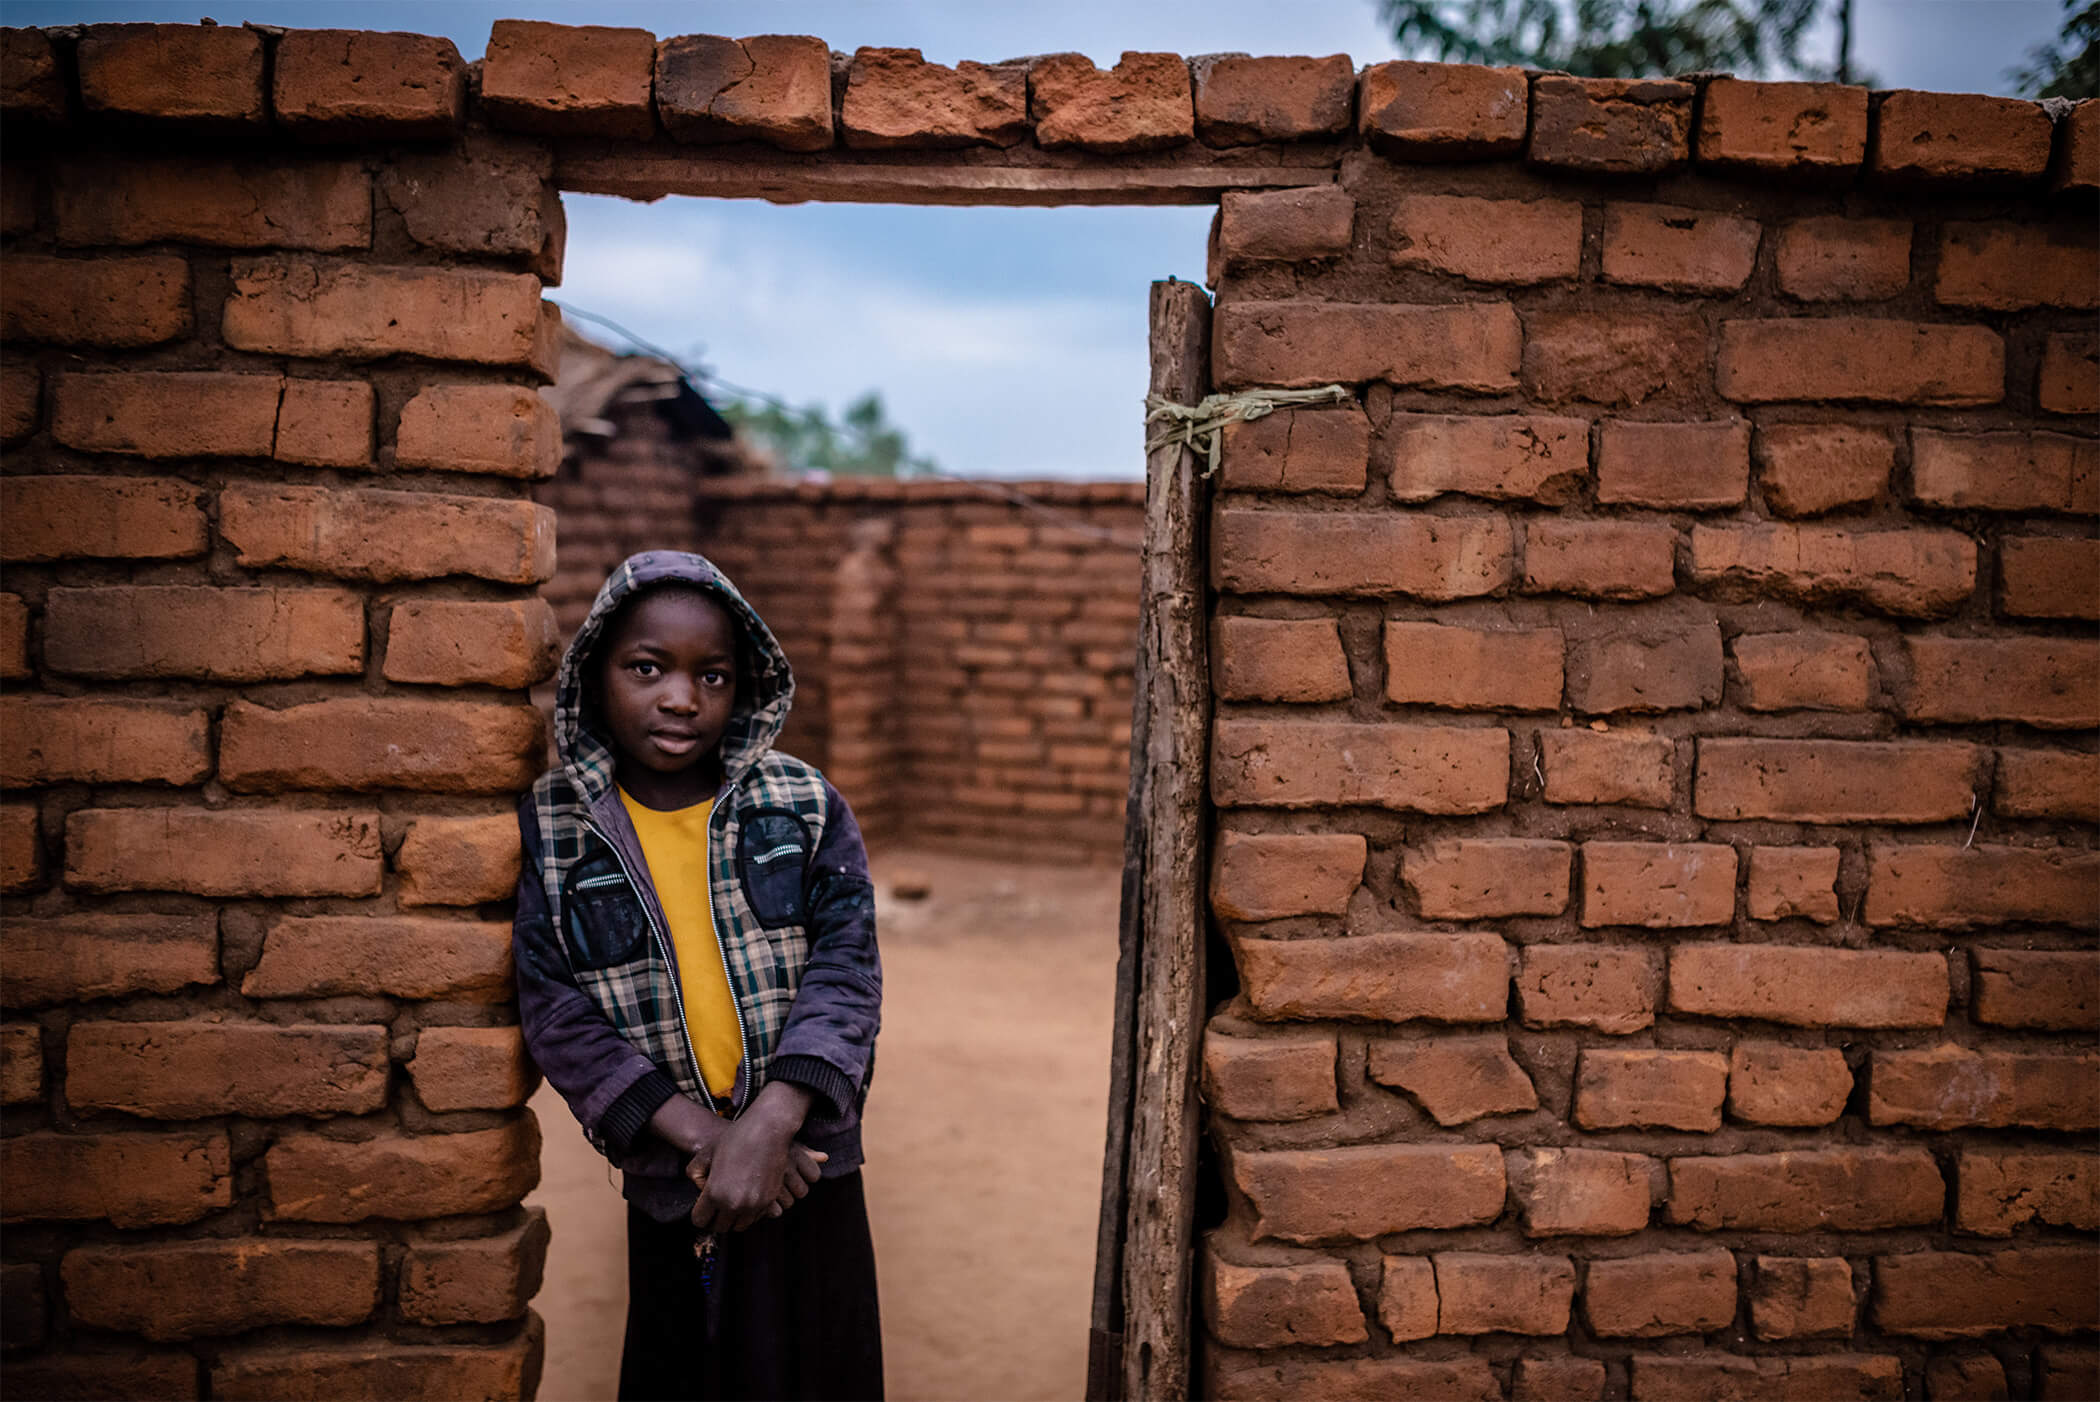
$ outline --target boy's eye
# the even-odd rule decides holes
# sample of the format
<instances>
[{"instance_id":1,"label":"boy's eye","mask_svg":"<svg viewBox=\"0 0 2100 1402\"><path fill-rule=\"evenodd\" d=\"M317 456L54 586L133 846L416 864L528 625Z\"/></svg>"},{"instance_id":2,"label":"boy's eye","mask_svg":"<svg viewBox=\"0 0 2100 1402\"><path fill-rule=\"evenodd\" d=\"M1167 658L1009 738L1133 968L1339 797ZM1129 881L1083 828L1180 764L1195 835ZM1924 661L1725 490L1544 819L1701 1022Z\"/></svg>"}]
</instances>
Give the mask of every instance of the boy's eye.
<instances>
[{"instance_id":1,"label":"boy's eye","mask_svg":"<svg viewBox=\"0 0 2100 1402\"><path fill-rule=\"evenodd\" d=\"M701 677L702 682L706 685L713 687L729 686L733 681L728 673L717 669L704 672Z\"/></svg>"},{"instance_id":2,"label":"boy's eye","mask_svg":"<svg viewBox=\"0 0 2100 1402\"><path fill-rule=\"evenodd\" d=\"M657 664L651 661L642 660L629 663L628 670L637 676L646 679L654 677L659 671Z\"/></svg>"}]
</instances>

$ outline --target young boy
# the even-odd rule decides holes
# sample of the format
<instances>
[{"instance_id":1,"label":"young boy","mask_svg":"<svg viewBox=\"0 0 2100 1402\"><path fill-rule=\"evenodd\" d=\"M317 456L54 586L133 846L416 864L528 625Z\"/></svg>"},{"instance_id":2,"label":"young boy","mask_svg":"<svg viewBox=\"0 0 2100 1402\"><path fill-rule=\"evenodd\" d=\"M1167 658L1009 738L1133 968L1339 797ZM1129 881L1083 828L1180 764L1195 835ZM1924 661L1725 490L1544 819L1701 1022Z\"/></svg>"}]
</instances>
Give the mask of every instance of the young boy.
<instances>
[{"instance_id":1,"label":"young boy","mask_svg":"<svg viewBox=\"0 0 2100 1402\"><path fill-rule=\"evenodd\" d=\"M559 761L519 807L524 850L514 938L521 1019L528 1049L597 1148L622 1168L628 1208L629 1306L619 1392L621 1398L880 1398L882 1385L876 1282L861 1182L860 1114L871 1072L881 993L871 893L861 836L847 804L814 767L771 750L793 697L791 670L771 632L724 576L700 555L661 551L632 556L611 574L565 655L558 677L554 728Z\"/></svg>"}]
</instances>

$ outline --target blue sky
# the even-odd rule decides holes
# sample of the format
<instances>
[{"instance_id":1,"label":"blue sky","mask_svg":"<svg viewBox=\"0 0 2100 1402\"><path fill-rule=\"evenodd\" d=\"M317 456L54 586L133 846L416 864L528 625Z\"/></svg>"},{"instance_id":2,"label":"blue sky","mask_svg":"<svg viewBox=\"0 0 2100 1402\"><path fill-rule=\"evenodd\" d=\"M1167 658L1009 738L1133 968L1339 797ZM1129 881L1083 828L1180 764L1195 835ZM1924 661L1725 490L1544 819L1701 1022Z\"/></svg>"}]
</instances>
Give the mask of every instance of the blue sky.
<instances>
[{"instance_id":1,"label":"blue sky","mask_svg":"<svg viewBox=\"0 0 2100 1402\"><path fill-rule=\"evenodd\" d=\"M555 299L609 317L736 384L835 406L876 388L915 444L949 472L1016 477L1138 476L1147 284L1166 275L1201 280L1207 209L963 209L668 199L646 206L607 197L570 195L566 278ZM1068 50L1111 64L1123 50L1349 54L1360 64L1397 56L1370 0L790 0L736 4L647 0L508 0L468 3L388 0L0 0L0 22L39 25L134 19L407 30L448 35L470 59L482 54L492 21L504 17L643 27L654 33L812 33L841 50L872 44L918 47L933 61L986 60ZM2059 0L1858 0L1854 60L1887 87L2004 92L2004 72L2061 24Z\"/></svg>"}]
</instances>

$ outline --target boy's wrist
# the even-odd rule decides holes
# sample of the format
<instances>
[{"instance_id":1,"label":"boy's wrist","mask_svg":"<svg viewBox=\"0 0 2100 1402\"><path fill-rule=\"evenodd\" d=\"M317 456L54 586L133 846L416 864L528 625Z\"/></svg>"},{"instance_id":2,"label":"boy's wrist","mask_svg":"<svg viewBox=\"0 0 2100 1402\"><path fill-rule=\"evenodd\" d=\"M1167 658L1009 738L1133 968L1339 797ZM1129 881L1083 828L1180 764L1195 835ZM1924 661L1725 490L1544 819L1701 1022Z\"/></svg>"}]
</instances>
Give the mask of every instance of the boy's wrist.
<instances>
[{"instance_id":1,"label":"boy's wrist","mask_svg":"<svg viewBox=\"0 0 2100 1402\"><path fill-rule=\"evenodd\" d=\"M779 1134L782 1138L791 1139L800 1131L808 1116L814 1097L807 1088L786 1081L769 1081L740 1118L757 1122L769 1131Z\"/></svg>"},{"instance_id":2,"label":"boy's wrist","mask_svg":"<svg viewBox=\"0 0 2100 1402\"><path fill-rule=\"evenodd\" d=\"M709 1147L720 1134L724 1124L711 1111L680 1093L666 1101L651 1121L651 1129L689 1157Z\"/></svg>"}]
</instances>

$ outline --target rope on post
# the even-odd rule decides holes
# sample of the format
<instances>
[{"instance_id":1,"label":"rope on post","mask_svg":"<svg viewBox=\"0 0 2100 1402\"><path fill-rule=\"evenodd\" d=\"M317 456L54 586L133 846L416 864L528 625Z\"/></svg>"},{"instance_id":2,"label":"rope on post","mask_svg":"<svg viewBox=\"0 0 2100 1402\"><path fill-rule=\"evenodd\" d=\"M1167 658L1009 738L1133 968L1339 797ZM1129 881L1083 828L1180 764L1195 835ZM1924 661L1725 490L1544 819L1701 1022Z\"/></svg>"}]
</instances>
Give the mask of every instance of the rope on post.
<instances>
[{"instance_id":1,"label":"rope on post","mask_svg":"<svg viewBox=\"0 0 2100 1402\"><path fill-rule=\"evenodd\" d=\"M1211 477L1220 465L1223 428L1232 423L1253 421L1284 407L1350 401L1351 393L1338 383L1311 389L1255 389L1207 396L1194 406L1173 403L1153 394L1146 397L1148 429L1161 422L1167 426L1147 435L1146 455L1176 443L1205 454L1207 464L1201 476Z\"/></svg>"}]
</instances>

